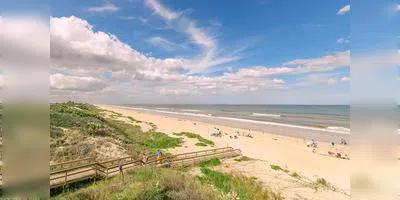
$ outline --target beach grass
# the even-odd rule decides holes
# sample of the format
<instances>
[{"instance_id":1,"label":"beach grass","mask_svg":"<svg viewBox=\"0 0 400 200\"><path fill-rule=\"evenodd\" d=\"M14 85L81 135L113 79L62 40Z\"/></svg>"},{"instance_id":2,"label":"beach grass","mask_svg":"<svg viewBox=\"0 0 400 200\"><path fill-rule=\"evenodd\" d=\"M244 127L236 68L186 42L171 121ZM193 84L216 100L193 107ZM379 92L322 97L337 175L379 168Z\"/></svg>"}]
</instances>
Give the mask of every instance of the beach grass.
<instances>
[{"instance_id":1,"label":"beach grass","mask_svg":"<svg viewBox=\"0 0 400 200\"><path fill-rule=\"evenodd\" d=\"M85 199L90 200L105 199L134 199L143 200L147 199L151 200L164 199L168 200L179 199L192 200L199 199L220 199L218 192L209 185L204 184L188 175L186 175L176 170L164 168L157 168L148 167L126 172L123 183L119 176L102 181L99 181L85 188L77 189L72 189L68 192L65 192L60 195L53 197L52 199L66 200L73 199Z\"/></svg>"},{"instance_id":2,"label":"beach grass","mask_svg":"<svg viewBox=\"0 0 400 200\"><path fill-rule=\"evenodd\" d=\"M286 173L290 172L289 171L288 169L285 169L281 167L278 165L270 165L271 169L278 171L282 171Z\"/></svg>"},{"instance_id":3,"label":"beach grass","mask_svg":"<svg viewBox=\"0 0 400 200\"><path fill-rule=\"evenodd\" d=\"M291 177L296 178L297 178L297 179L301 177L298 173L294 172L293 171L290 175Z\"/></svg>"},{"instance_id":4,"label":"beach grass","mask_svg":"<svg viewBox=\"0 0 400 200\"><path fill-rule=\"evenodd\" d=\"M157 149L162 149L179 147L181 146L182 140L181 138L177 138L171 137L164 133L160 132L150 132L149 134L151 138L152 139L148 139L145 143L148 148Z\"/></svg>"},{"instance_id":5,"label":"beach grass","mask_svg":"<svg viewBox=\"0 0 400 200\"><path fill-rule=\"evenodd\" d=\"M203 161L202 160L199 164L200 167L215 166L221 165L223 163L220 161L221 160L217 158L213 158L208 160Z\"/></svg>"},{"instance_id":6,"label":"beach grass","mask_svg":"<svg viewBox=\"0 0 400 200\"><path fill-rule=\"evenodd\" d=\"M235 161L240 162L245 161L249 161L253 159L251 158L246 156L242 156L239 158L234 159Z\"/></svg>"},{"instance_id":7,"label":"beach grass","mask_svg":"<svg viewBox=\"0 0 400 200\"><path fill-rule=\"evenodd\" d=\"M96 157L100 155L95 149L100 147L104 144L114 143L119 148L121 152L123 151L130 155L139 158L142 153L153 153L158 149L174 148L181 145L182 139L171 137L164 133L155 131L156 125L150 122L152 129L144 133L140 126L135 124L129 123L121 119L122 115L112 112L117 118L113 118L107 114L111 111L106 111L93 105L81 103L69 102L64 103L55 103L50 105L50 150L51 160L57 162L88 157Z\"/></svg>"},{"instance_id":8,"label":"beach grass","mask_svg":"<svg viewBox=\"0 0 400 200\"><path fill-rule=\"evenodd\" d=\"M228 199L235 199L246 200L250 199L255 200L280 200L284 198L278 193L275 193L270 190L265 188L258 182L253 178L246 177L244 176L225 173L209 169L208 167L202 167L201 169L202 175L198 176L198 179L204 184L210 184L212 185L222 192L223 196Z\"/></svg>"},{"instance_id":9,"label":"beach grass","mask_svg":"<svg viewBox=\"0 0 400 200\"><path fill-rule=\"evenodd\" d=\"M195 144L195 146L199 146L204 147L208 146L208 145L204 143L199 142Z\"/></svg>"},{"instance_id":10,"label":"beach grass","mask_svg":"<svg viewBox=\"0 0 400 200\"><path fill-rule=\"evenodd\" d=\"M201 143L211 146L213 146L216 144L212 141L204 138L198 134L193 133L189 132L181 132L179 133L174 133L174 135L181 136L185 136L189 138L194 138L198 140L200 144ZM200 145L195 145L198 146L202 146Z\"/></svg>"}]
</instances>

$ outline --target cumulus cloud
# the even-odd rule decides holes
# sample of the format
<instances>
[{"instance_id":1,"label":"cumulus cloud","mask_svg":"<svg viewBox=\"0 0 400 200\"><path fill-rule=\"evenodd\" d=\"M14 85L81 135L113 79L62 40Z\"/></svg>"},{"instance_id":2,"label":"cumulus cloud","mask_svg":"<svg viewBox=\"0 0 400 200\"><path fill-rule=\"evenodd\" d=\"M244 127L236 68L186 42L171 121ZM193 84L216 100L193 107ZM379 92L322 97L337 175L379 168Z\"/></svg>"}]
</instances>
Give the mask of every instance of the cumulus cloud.
<instances>
[{"instance_id":1,"label":"cumulus cloud","mask_svg":"<svg viewBox=\"0 0 400 200\"><path fill-rule=\"evenodd\" d=\"M113 4L110 2L105 2L104 4L97 6L90 7L86 9L86 11L91 12L98 12L96 13L105 12L115 12L119 10L120 8L114 4Z\"/></svg>"},{"instance_id":2,"label":"cumulus cloud","mask_svg":"<svg viewBox=\"0 0 400 200\"><path fill-rule=\"evenodd\" d=\"M58 91L75 91L80 92L94 91L109 92L122 88L126 92L125 96L132 96L132 88L144 95L168 95L211 94L219 91L228 92L254 92L262 90L283 90L288 88L286 81L278 76L283 75L294 75L303 73L322 72L349 66L349 51L339 52L314 58L298 59L287 62L280 66L257 66L243 67L236 70L230 70L218 75L208 76L200 74L192 74L191 70L204 63L214 66L228 62L233 58L225 57L214 57L206 54L203 58L197 59L169 58L161 59L148 56L121 41L114 35L100 31L95 31L91 25L85 20L72 16L68 17L51 17L51 48L52 70L57 72L51 76L51 88ZM166 42L160 37L152 40L156 43ZM204 43L204 49L209 44Z\"/></svg>"},{"instance_id":3,"label":"cumulus cloud","mask_svg":"<svg viewBox=\"0 0 400 200\"><path fill-rule=\"evenodd\" d=\"M147 56L141 53L122 42L114 35L99 31L95 32L90 24L86 21L76 17L72 16L71 17L51 18L51 55L53 67L58 69L71 71L76 74L85 75L94 75L108 72L137 74L138 70L160 70L165 73L177 70L177 71L187 69L186 61L183 59L176 59L172 58L164 59L159 59Z\"/></svg>"},{"instance_id":4,"label":"cumulus cloud","mask_svg":"<svg viewBox=\"0 0 400 200\"><path fill-rule=\"evenodd\" d=\"M345 5L345 6L338 10L336 14L339 15L344 15L349 12L350 12L350 9L351 11L350 5Z\"/></svg>"},{"instance_id":5,"label":"cumulus cloud","mask_svg":"<svg viewBox=\"0 0 400 200\"><path fill-rule=\"evenodd\" d=\"M100 90L106 87L106 83L102 80L97 78L91 77L69 76L59 73L54 74L50 75L50 87L51 89L64 90L85 91L93 91Z\"/></svg>"}]
</instances>

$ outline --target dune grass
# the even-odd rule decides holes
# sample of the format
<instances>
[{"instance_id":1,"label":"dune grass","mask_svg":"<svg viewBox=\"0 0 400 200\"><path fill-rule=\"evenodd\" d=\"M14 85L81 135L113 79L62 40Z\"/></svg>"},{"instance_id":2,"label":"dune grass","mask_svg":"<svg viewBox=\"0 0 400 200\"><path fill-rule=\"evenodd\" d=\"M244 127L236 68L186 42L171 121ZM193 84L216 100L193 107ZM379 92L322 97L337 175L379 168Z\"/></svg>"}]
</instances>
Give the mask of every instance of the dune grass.
<instances>
[{"instance_id":1,"label":"dune grass","mask_svg":"<svg viewBox=\"0 0 400 200\"><path fill-rule=\"evenodd\" d=\"M195 145L197 146L203 146L203 144L211 146L213 146L216 144L213 141L206 139L199 135L194 133L188 132L182 132L178 133L174 133L174 135L181 136L185 136L189 138L194 138L198 140L200 142Z\"/></svg>"},{"instance_id":2,"label":"dune grass","mask_svg":"<svg viewBox=\"0 0 400 200\"><path fill-rule=\"evenodd\" d=\"M280 200L284 198L281 195L273 192L267 189L263 188L263 186L253 178L249 178L244 176L230 174L212 170L207 167L202 167L201 169L202 175L198 176L198 179L204 184L210 184L212 185L222 192L223 196L227 199L254 200Z\"/></svg>"},{"instance_id":3,"label":"dune grass","mask_svg":"<svg viewBox=\"0 0 400 200\"><path fill-rule=\"evenodd\" d=\"M181 146L182 140L178 138L168 136L167 134L155 131L157 125L149 123L153 128L147 132L143 132L140 126L129 123L115 118L107 117L105 111L93 105L73 102L68 102L64 103L55 103L50 105L50 117L51 153L51 159L54 161L59 161L83 158L89 156L95 156L93 150L97 148L95 143L90 143L84 142L96 137L98 140L111 141L111 140L118 141L118 145L127 151L127 153L135 157L139 157L143 153L153 153L158 149L163 149ZM138 122L138 120L127 117L132 121ZM123 117L121 114L117 116ZM97 142L97 145L102 144ZM114 111L113 114L117 115Z\"/></svg>"},{"instance_id":4,"label":"dune grass","mask_svg":"<svg viewBox=\"0 0 400 200\"><path fill-rule=\"evenodd\" d=\"M92 185L86 188L66 192L58 196L53 197L53 199L66 200L80 199L95 200L121 199L154 200L191 200L206 199L208 200L219 199L219 193L209 185L201 184L201 182L176 170L163 168L155 168L148 167L126 172L123 183L120 177L116 177L103 181L99 181Z\"/></svg>"},{"instance_id":5,"label":"dune grass","mask_svg":"<svg viewBox=\"0 0 400 200\"><path fill-rule=\"evenodd\" d=\"M249 161L253 159L251 158L246 156L242 156L239 158L234 159L235 161L240 162L245 161Z\"/></svg>"},{"instance_id":6,"label":"dune grass","mask_svg":"<svg viewBox=\"0 0 400 200\"><path fill-rule=\"evenodd\" d=\"M194 145L196 146L204 147L208 146L208 145L204 143L199 142Z\"/></svg>"},{"instance_id":7,"label":"dune grass","mask_svg":"<svg viewBox=\"0 0 400 200\"><path fill-rule=\"evenodd\" d=\"M148 148L157 149L161 149L172 148L181 146L182 140L181 138L177 138L171 137L164 133L160 132L151 132L150 134L149 132L150 139L146 140L146 142L145 143Z\"/></svg>"},{"instance_id":8,"label":"dune grass","mask_svg":"<svg viewBox=\"0 0 400 200\"><path fill-rule=\"evenodd\" d=\"M217 166L222 164L223 163L219 160L221 159L215 158L213 158L208 160L202 161L199 163L199 166L203 167L212 166Z\"/></svg>"},{"instance_id":9,"label":"dune grass","mask_svg":"<svg viewBox=\"0 0 400 200\"><path fill-rule=\"evenodd\" d=\"M278 171L282 171L286 173L290 172L289 171L288 169L284 169L278 165L270 165L271 169Z\"/></svg>"}]
</instances>

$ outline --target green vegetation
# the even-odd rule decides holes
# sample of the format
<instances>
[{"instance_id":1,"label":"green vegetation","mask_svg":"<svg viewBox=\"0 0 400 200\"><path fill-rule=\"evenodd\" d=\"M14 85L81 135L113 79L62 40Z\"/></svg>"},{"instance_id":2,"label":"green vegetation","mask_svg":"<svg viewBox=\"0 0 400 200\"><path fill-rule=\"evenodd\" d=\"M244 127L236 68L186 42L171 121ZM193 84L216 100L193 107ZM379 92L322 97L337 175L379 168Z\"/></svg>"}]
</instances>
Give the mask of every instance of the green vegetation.
<instances>
[{"instance_id":1,"label":"green vegetation","mask_svg":"<svg viewBox=\"0 0 400 200\"><path fill-rule=\"evenodd\" d=\"M189 138L196 138L200 143L197 143L196 146L203 146L204 143L206 145L214 146L216 144L213 141L206 139L199 135L194 133L188 132L182 132L180 133L174 133L174 135L181 136L185 136ZM203 143L203 144L199 144L202 143ZM197 145L198 144L200 145Z\"/></svg>"},{"instance_id":2,"label":"green vegetation","mask_svg":"<svg viewBox=\"0 0 400 200\"><path fill-rule=\"evenodd\" d=\"M181 138L176 138L170 137L166 134L161 132L152 132L149 134L150 138L151 139L146 140L146 146L153 149L159 149L172 148L181 146L182 140Z\"/></svg>"},{"instance_id":3,"label":"green vegetation","mask_svg":"<svg viewBox=\"0 0 400 200\"><path fill-rule=\"evenodd\" d=\"M323 178L318 178L316 181L316 183L322 186L327 187L328 187L328 185L327 181Z\"/></svg>"},{"instance_id":4,"label":"green vegetation","mask_svg":"<svg viewBox=\"0 0 400 200\"><path fill-rule=\"evenodd\" d=\"M295 178L300 178L300 175L298 173L294 172L289 175Z\"/></svg>"},{"instance_id":5,"label":"green vegetation","mask_svg":"<svg viewBox=\"0 0 400 200\"><path fill-rule=\"evenodd\" d=\"M279 165L270 165L271 169L278 171L282 171L286 173L290 172L289 171L289 170L281 168Z\"/></svg>"},{"instance_id":6,"label":"green vegetation","mask_svg":"<svg viewBox=\"0 0 400 200\"><path fill-rule=\"evenodd\" d=\"M204 147L209 145L203 143L199 142L199 143L194 144L197 146L199 146Z\"/></svg>"},{"instance_id":7,"label":"green vegetation","mask_svg":"<svg viewBox=\"0 0 400 200\"><path fill-rule=\"evenodd\" d=\"M217 166L222 164L220 160L221 159L215 158L213 158L208 160L202 161L199 163L199 166L203 167L212 166Z\"/></svg>"},{"instance_id":8,"label":"green vegetation","mask_svg":"<svg viewBox=\"0 0 400 200\"><path fill-rule=\"evenodd\" d=\"M94 150L99 147L114 144L124 150L130 155L139 157L143 153L150 154L154 153L157 149L162 149L176 147L181 145L182 140L178 138L172 137L160 132L155 132L156 125L152 123L148 123L152 126L152 130L145 132L142 131L140 126L125 122L122 115L114 112L110 112L119 118L107 117L107 111L101 109L93 105L81 103L68 102L64 103L56 103L50 105L50 123L51 127L50 131L51 139L51 161L59 161L77 159L91 156L97 157L99 152ZM139 122L133 118L126 117L132 121Z\"/></svg>"},{"instance_id":9,"label":"green vegetation","mask_svg":"<svg viewBox=\"0 0 400 200\"><path fill-rule=\"evenodd\" d=\"M214 186L221 191L223 195L226 199L255 200L279 200L284 198L281 195L273 192L267 189L263 188L261 184L252 178L224 173L212 170L206 167L201 168L202 175L197 178L204 184L210 184Z\"/></svg>"},{"instance_id":10,"label":"green vegetation","mask_svg":"<svg viewBox=\"0 0 400 200\"><path fill-rule=\"evenodd\" d=\"M131 121L137 123L141 123L142 121L134 119L134 118L130 116L126 117Z\"/></svg>"},{"instance_id":11,"label":"green vegetation","mask_svg":"<svg viewBox=\"0 0 400 200\"><path fill-rule=\"evenodd\" d=\"M270 165L271 169L278 171L284 170L278 165Z\"/></svg>"},{"instance_id":12,"label":"green vegetation","mask_svg":"<svg viewBox=\"0 0 400 200\"><path fill-rule=\"evenodd\" d=\"M241 156L240 158L234 159L235 161L239 162L252 160L252 158L245 156Z\"/></svg>"},{"instance_id":13,"label":"green vegetation","mask_svg":"<svg viewBox=\"0 0 400 200\"><path fill-rule=\"evenodd\" d=\"M106 200L110 199L163 200L197 200L252 199L256 200L283 199L280 195L262 187L255 177L250 178L214 171L208 167L221 165L221 161L217 158L200 162L202 175L196 178L188 174L189 168L174 169L147 167L126 171L123 183L120 176L98 181L93 184L72 185L67 191L51 198L58 199L93 199ZM96 156L99 149L104 148L108 151L115 150L116 146L128 154L138 158L144 153L151 154L157 150L181 146L183 138L171 137L164 133L156 131L157 126L150 122L145 122L151 126L151 130L144 132L136 123L142 122L113 112L103 110L89 104L68 102L51 104L50 108L51 140L51 161L69 160L92 156ZM206 146L214 146L213 142L193 133L183 132L174 135L196 138L199 142L195 145ZM244 156L239 160L247 160L248 158ZM135 123L126 122L125 118Z\"/></svg>"},{"instance_id":14,"label":"green vegetation","mask_svg":"<svg viewBox=\"0 0 400 200\"><path fill-rule=\"evenodd\" d=\"M175 170L162 168L141 168L139 169L126 172L124 183L119 176L103 181L99 181L92 185L86 188L74 191L67 192L55 197L54 199L70 200L74 199L101 200L116 199L157 200L195 200L206 199L208 200L219 199L219 193L209 185L203 184L187 175Z\"/></svg>"}]
</instances>

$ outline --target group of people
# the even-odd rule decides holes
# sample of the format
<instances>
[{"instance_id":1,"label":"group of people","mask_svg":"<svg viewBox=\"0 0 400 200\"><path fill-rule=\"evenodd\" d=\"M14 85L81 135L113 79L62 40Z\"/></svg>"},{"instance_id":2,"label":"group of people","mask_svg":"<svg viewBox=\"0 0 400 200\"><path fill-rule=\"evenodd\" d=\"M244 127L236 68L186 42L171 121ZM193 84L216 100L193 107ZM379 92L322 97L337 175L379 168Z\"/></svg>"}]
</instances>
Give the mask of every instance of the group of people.
<instances>
[{"instance_id":1,"label":"group of people","mask_svg":"<svg viewBox=\"0 0 400 200\"><path fill-rule=\"evenodd\" d=\"M155 155L156 155L156 163L158 164L162 164L164 160L164 156L161 150L158 150ZM143 167L145 165L146 165L149 159L149 156L145 154L143 154L141 162Z\"/></svg>"},{"instance_id":2,"label":"group of people","mask_svg":"<svg viewBox=\"0 0 400 200\"><path fill-rule=\"evenodd\" d=\"M340 151L338 150L340 149L335 148L336 143L332 141L330 144L331 144L331 148L334 150L329 150L328 153L329 156L332 156L338 158L345 159L349 159L349 156L346 154ZM313 139L311 141L307 142L307 147L309 147L313 148L312 151L314 154L316 151L316 149L318 146L317 142ZM340 144L342 145L346 145L348 144L346 140L342 138L340 140Z\"/></svg>"}]
</instances>

